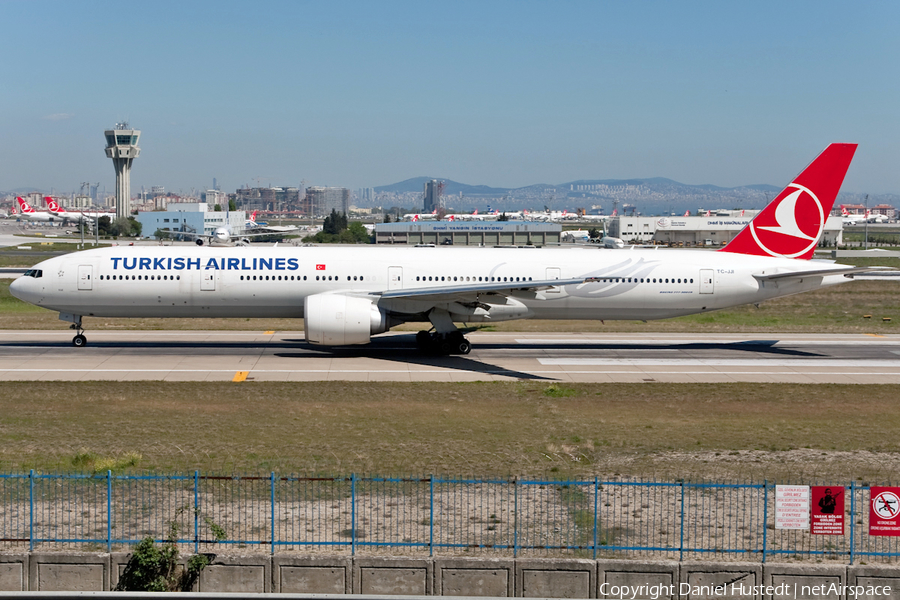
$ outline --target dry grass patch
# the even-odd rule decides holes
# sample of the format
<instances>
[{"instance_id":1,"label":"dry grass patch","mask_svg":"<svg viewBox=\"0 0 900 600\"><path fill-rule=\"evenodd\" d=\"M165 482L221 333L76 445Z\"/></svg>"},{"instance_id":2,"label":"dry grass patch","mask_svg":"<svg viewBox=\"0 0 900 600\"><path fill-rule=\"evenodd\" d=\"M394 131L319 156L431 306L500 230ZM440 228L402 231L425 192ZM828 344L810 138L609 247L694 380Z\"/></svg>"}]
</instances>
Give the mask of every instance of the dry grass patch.
<instances>
[{"instance_id":1,"label":"dry grass patch","mask_svg":"<svg viewBox=\"0 0 900 600\"><path fill-rule=\"evenodd\" d=\"M558 476L638 476L747 479L812 477L887 481L900 475L900 442L895 434L900 429L899 386L780 385L736 384L548 385L543 383L395 384L326 382L310 383L194 383L6 382L0 405L0 469L73 470L73 457L86 453L115 460L139 455L132 469L172 471L340 473Z\"/></svg>"}]
</instances>

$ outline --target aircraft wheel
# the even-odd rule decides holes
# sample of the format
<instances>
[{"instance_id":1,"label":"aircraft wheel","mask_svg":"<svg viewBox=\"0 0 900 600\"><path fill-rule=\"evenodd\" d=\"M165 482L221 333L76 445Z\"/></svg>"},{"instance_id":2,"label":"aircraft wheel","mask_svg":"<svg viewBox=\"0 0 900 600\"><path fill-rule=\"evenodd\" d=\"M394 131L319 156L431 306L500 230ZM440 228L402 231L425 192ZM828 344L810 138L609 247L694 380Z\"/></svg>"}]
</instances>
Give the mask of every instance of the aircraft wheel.
<instances>
[{"instance_id":1,"label":"aircraft wheel","mask_svg":"<svg viewBox=\"0 0 900 600\"><path fill-rule=\"evenodd\" d=\"M439 345L439 352L443 355L450 355L453 349L453 345L447 340L442 340Z\"/></svg>"},{"instance_id":2,"label":"aircraft wheel","mask_svg":"<svg viewBox=\"0 0 900 600\"><path fill-rule=\"evenodd\" d=\"M431 337L427 331L422 330L416 333L416 344L418 349L423 351L428 350L431 344Z\"/></svg>"},{"instance_id":3,"label":"aircraft wheel","mask_svg":"<svg viewBox=\"0 0 900 600\"><path fill-rule=\"evenodd\" d=\"M467 340L463 339L458 345L458 353L464 355L470 354L471 349L471 343Z\"/></svg>"},{"instance_id":4,"label":"aircraft wheel","mask_svg":"<svg viewBox=\"0 0 900 600\"><path fill-rule=\"evenodd\" d=\"M72 343L74 347L82 347L86 345L87 341L85 335L79 334L73 337Z\"/></svg>"}]
</instances>

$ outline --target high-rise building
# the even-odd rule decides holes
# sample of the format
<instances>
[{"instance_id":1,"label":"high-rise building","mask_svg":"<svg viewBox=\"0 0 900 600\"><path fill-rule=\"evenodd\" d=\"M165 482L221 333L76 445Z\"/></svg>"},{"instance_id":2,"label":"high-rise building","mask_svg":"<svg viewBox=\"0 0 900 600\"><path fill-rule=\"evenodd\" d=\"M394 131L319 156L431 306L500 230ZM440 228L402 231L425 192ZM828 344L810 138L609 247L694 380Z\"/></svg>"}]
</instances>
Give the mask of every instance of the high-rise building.
<instances>
[{"instance_id":1,"label":"high-rise building","mask_svg":"<svg viewBox=\"0 0 900 600\"><path fill-rule=\"evenodd\" d=\"M129 128L128 123L116 123L114 130L105 130L107 158L112 158L116 172L116 218L129 217L131 210L130 201L130 171L133 160L139 156L140 150L138 143L141 131Z\"/></svg>"},{"instance_id":2,"label":"high-rise building","mask_svg":"<svg viewBox=\"0 0 900 600\"><path fill-rule=\"evenodd\" d=\"M444 187L444 182L436 180L430 180L425 183L424 190L425 197L424 202L424 208L423 212L430 213L442 208L441 201L441 197Z\"/></svg>"},{"instance_id":3,"label":"high-rise building","mask_svg":"<svg viewBox=\"0 0 900 600\"><path fill-rule=\"evenodd\" d=\"M332 210L346 214L349 214L350 198L350 190L345 188L312 186L306 189L306 195L303 204L303 209L306 214L311 215L329 215Z\"/></svg>"}]
</instances>

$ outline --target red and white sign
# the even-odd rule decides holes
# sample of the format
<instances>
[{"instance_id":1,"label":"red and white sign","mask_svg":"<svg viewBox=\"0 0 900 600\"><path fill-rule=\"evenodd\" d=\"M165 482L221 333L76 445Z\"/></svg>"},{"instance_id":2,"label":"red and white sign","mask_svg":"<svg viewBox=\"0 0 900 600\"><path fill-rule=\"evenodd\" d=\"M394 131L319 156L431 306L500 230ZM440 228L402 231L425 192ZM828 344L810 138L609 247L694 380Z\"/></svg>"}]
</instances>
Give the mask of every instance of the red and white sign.
<instances>
[{"instance_id":1,"label":"red and white sign","mask_svg":"<svg viewBox=\"0 0 900 600\"><path fill-rule=\"evenodd\" d=\"M900 487L870 487L869 535L876 536L900 536Z\"/></svg>"},{"instance_id":2,"label":"red and white sign","mask_svg":"<svg viewBox=\"0 0 900 600\"><path fill-rule=\"evenodd\" d=\"M325 264L317 264L316 266L316 270L326 270L326 268Z\"/></svg>"},{"instance_id":3,"label":"red and white sign","mask_svg":"<svg viewBox=\"0 0 900 600\"><path fill-rule=\"evenodd\" d=\"M811 509L810 533L814 535L844 535L844 488L832 486L811 486Z\"/></svg>"},{"instance_id":4,"label":"red and white sign","mask_svg":"<svg viewBox=\"0 0 900 600\"><path fill-rule=\"evenodd\" d=\"M776 485L775 510L775 529L808 529L810 520L809 504L810 494L810 486L784 485Z\"/></svg>"}]
</instances>

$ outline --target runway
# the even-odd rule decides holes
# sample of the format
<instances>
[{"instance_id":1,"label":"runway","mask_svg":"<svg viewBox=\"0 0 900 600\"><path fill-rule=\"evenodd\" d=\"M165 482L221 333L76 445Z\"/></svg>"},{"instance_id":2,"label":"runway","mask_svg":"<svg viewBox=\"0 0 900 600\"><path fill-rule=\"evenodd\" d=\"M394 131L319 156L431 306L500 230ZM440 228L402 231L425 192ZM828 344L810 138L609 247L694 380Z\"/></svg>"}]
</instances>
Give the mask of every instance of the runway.
<instances>
[{"instance_id":1,"label":"runway","mask_svg":"<svg viewBox=\"0 0 900 600\"><path fill-rule=\"evenodd\" d=\"M305 344L303 332L178 331L88 331L88 346L72 348L70 331L0 331L0 380L71 381L101 380L228 381L443 381L447 382L523 380L577 382L769 382L792 383L900 383L900 335L730 334L726 335L554 333L536 334L483 332L468 334L474 348L469 356L429 357L417 352L412 333L398 333L375 337L371 345L322 349Z\"/></svg>"}]
</instances>

